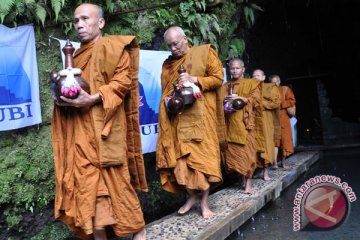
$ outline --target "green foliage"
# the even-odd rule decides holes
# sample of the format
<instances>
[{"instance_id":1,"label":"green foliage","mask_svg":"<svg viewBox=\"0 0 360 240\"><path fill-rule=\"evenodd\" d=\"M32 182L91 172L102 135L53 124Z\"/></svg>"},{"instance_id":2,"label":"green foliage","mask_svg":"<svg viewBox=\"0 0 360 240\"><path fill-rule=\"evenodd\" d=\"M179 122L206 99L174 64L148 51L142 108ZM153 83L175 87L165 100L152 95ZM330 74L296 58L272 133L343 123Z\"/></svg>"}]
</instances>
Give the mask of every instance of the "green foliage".
<instances>
[{"instance_id":1,"label":"green foliage","mask_svg":"<svg viewBox=\"0 0 360 240\"><path fill-rule=\"evenodd\" d=\"M12 214L8 214L8 210L7 212L5 209L4 214L7 216L6 219L9 226L14 226L20 223L21 219L22 219L21 215Z\"/></svg>"},{"instance_id":2,"label":"green foliage","mask_svg":"<svg viewBox=\"0 0 360 240\"><path fill-rule=\"evenodd\" d=\"M44 228L40 233L30 239L33 240L50 240L48 239L55 240L60 240L69 239L70 234L71 234L67 227L65 225L58 223L50 225L49 225Z\"/></svg>"},{"instance_id":3,"label":"green foliage","mask_svg":"<svg viewBox=\"0 0 360 240\"><path fill-rule=\"evenodd\" d=\"M154 38L156 33L163 32L171 25L177 25L183 28L191 44L196 45L206 43L212 43L218 51L220 57L223 61L235 57L241 57L244 49L229 43L234 39L241 39L243 36L236 36L235 32L242 28L246 28L250 27L254 24L256 11L264 11L261 7L252 2L252 0L211 1L199 0L189 0L181 1L177 4L170 0L166 1L155 0L150 2L146 0L134 0L120 1L101 0L96 2L104 9L107 22L104 34L115 34L134 35L138 36L139 43L143 46L150 47ZM3 0L3 4L0 5L0 16L1 22L15 25L27 22L33 22L37 27L39 23L41 26L50 25L57 22L61 22L62 28L65 35L75 36L72 20L73 11L77 4L86 1L42 0L37 1L31 0L26 1L16 0ZM207 5L216 7L209 10Z\"/></svg>"},{"instance_id":4,"label":"green foliage","mask_svg":"<svg viewBox=\"0 0 360 240\"><path fill-rule=\"evenodd\" d=\"M247 27L251 27L255 22L255 15L256 11L264 11L260 6L252 2L252 0L240 0L239 3L239 8L238 8L240 13L245 20L245 23Z\"/></svg>"},{"instance_id":5,"label":"green foliage","mask_svg":"<svg viewBox=\"0 0 360 240\"><path fill-rule=\"evenodd\" d=\"M123 16L120 23L113 21L114 22L109 21L105 30L105 34L113 34L130 35L134 35L138 36L139 44L150 44L154 36L155 28L153 22L148 17L146 13L131 13ZM136 21L133 21L135 17Z\"/></svg>"},{"instance_id":6,"label":"green foliage","mask_svg":"<svg viewBox=\"0 0 360 240\"><path fill-rule=\"evenodd\" d=\"M13 138L14 144L8 145L2 141L2 153L0 157L0 208L4 210L4 214L7 218L8 228L12 228L21 221L21 213L28 211L33 212L35 207L40 208L46 207L48 203L53 200L53 162L50 141L49 127L48 126L40 131L33 129L28 129L27 134L15 134L9 135L2 133L2 137Z\"/></svg>"},{"instance_id":7,"label":"green foliage","mask_svg":"<svg viewBox=\"0 0 360 240\"><path fill-rule=\"evenodd\" d=\"M235 38L230 41L229 48L228 56L227 60L229 60L235 58L239 58L241 56L245 49L245 43L243 39Z\"/></svg>"},{"instance_id":8,"label":"green foliage","mask_svg":"<svg viewBox=\"0 0 360 240\"><path fill-rule=\"evenodd\" d=\"M106 5L104 6L106 6L105 10L108 12L112 13L114 11L115 5L113 2L114 1L108 0L106 0Z\"/></svg>"},{"instance_id":9,"label":"green foliage","mask_svg":"<svg viewBox=\"0 0 360 240\"><path fill-rule=\"evenodd\" d=\"M58 18L60 11L64 5L65 1L66 0L51 0L51 2L52 8L55 14L55 21L59 20L58 19Z\"/></svg>"},{"instance_id":10,"label":"green foliage","mask_svg":"<svg viewBox=\"0 0 360 240\"><path fill-rule=\"evenodd\" d=\"M0 5L0 17L1 23L3 23L5 16L10 13L10 10L13 6L15 1L13 0L3 0Z\"/></svg>"},{"instance_id":11,"label":"green foliage","mask_svg":"<svg viewBox=\"0 0 360 240\"><path fill-rule=\"evenodd\" d=\"M37 18L37 19L41 21L41 22L43 26L45 21L46 15L46 11L44 7L39 4L35 4L34 6L35 10L35 14L34 14Z\"/></svg>"},{"instance_id":12,"label":"green foliage","mask_svg":"<svg viewBox=\"0 0 360 240\"><path fill-rule=\"evenodd\" d=\"M65 4L65 0L52 0L48 2L47 0L37 0L39 1L32 0L28 0L24 1L20 0L2 0L0 7L0 17L1 23L13 23L15 26L19 23L40 22L44 26L47 15L51 18L52 13L55 13L55 18L50 20L57 20L60 12Z\"/></svg>"},{"instance_id":13,"label":"green foliage","mask_svg":"<svg viewBox=\"0 0 360 240\"><path fill-rule=\"evenodd\" d=\"M59 46L57 43L53 42L49 48L48 43L48 36L53 35L58 35L61 30L47 29L49 31L37 32L36 37L37 59L39 71L39 79L40 95L41 105L42 119L45 124L49 124L50 123L53 107L53 103L49 89L50 83L49 75L52 70L57 70L62 69L62 65L61 56L59 52Z\"/></svg>"}]
</instances>

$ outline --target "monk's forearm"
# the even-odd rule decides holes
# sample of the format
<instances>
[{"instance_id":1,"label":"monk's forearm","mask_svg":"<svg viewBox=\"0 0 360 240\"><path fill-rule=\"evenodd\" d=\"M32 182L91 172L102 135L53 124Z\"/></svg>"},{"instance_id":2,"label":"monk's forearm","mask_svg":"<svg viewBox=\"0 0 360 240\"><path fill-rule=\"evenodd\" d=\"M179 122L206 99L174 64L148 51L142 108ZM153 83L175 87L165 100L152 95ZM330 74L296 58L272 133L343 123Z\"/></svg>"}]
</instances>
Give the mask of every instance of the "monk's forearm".
<instances>
[{"instance_id":1,"label":"monk's forearm","mask_svg":"<svg viewBox=\"0 0 360 240\"><path fill-rule=\"evenodd\" d=\"M265 99L262 102L262 103L265 109L271 110L280 107L280 102L276 100L274 102L271 98L271 100Z\"/></svg>"},{"instance_id":2,"label":"monk's forearm","mask_svg":"<svg viewBox=\"0 0 360 240\"><path fill-rule=\"evenodd\" d=\"M197 77L197 85L204 91L206 91L216 89L222 86L223 80L221 77L217 76L209 76L205 77Z\"/></svg>"},{"instance_id":3,"label":"monk's forearm","mask_svg":"<svg viewBox=\"0 0 360 240\"><path fill-rule=\"evenodd\" d=\"M90 107L100 102L102 102L102 99L99 93L93 95L89 95L88 93L83 90L81 90L77 98L73 99L67 98L63 96L59 96L62 100L62 102L57 103L57 105L62 106L71 106L79 108L84 107Z\"/></svg>"},{"instance_id":4,"label":"monk's forearm","mask_svg":"<svg viewBox=\"0 0 360 240\"><path fill-rule=\"evenodd\" d=\"M207 91L217 89L221 87L223 83L224 79L223 80L224 76L223 67L221 62L217 55L217 53L213 50L215 49L210 48L210 49L207 61L206 70L206 76L198 76L197 78L198 84L202 90L203 91Z\"/></svg>"},{"instance_id":5,"label":"monk's forearm","mask_svg":"<svg viewBox=\"0 0 360 240\"><path fill-rule=\"evenodd\" d=\"M258 86L257 88L254 89L254 90L248 98L248 102L254 106L252 107L257 107L262 104L261 93L261 91Z\"/></svg>"},{"instance_id":6,"label":"monk's forearm","mask_svg":"<svg viewBox=\"0 0 360 240\"><path fill-rule=\"evenodd\" d=\"M132 85L132 78L130 70L130 56L128 52L124 51L116 67L115 72L108 83L99 87L99 91L101 95L103 102L111 102L112 107L114 107L121 104L125 96L131 91ZM107 101L108 98L111 101Z\"/></svg>"},{"instance_id":7,"label":"monk's forearm","mask_svg":"<svg viewBox=\"0 0 360 240\"><path fill-rule=\"evenodd\" d=\"M97 93L95 94L90 96L90 101L92 105L94 105L102 102L102 99L99 93Z\"/></svg>"}]
</instances>

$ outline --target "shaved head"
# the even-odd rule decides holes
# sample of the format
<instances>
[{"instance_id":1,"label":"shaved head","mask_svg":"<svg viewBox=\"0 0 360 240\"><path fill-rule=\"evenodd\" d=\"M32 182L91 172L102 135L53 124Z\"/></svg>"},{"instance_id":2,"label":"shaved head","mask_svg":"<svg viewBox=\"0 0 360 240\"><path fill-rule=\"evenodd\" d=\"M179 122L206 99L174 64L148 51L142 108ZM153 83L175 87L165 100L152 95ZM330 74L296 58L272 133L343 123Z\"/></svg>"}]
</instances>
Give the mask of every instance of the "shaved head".
<instances>
[{"instance_id":1,"label":"shaved head","mask_svg":"<svg viewBox=\"0 0 360 240\"><path fill-rule=\"evenodd\" d=\"M230 68L232 64L236 62L237 63L239 63L241 67L244 67L244 63L242 59L237 58L233 58L235 59L230 60L229 64Z\"/></svg>"},{"instance_id":2,"label":"shaved head","mask_svg":"<svg viewBox=\"0 0 360 240\"><path fill-rule=\"evenodd\" d=\"M236 59L232 59L229 63L229 70L231 75L231 79L234 80L239 79L237 78L242 78L245 71L244 63L243 60L242 60L238 58L234 58Z\"/></svg>"},{"instance_id":3,"label":"shaved head","mask_svg":"<svg viewBox=\"0 0 360 240\"><path fill-rule=\"evenodd\" d=\"M186 36L183 29L181 27L175 26L171 26L173 27L168 28L165 32L163 36L165 41L166 39L167 34L175 34L181 36Z\"/></svg>"},{"instance_id":4,"label":"shaved head","mask_svg":"<svg viewBox=\"0 0 360 240\"><path fill-rule=\"evenodd\" d=\"M260 69L257 69L253 71L252 77L258 80L263 81L267 78L266 77L264 71Z\"/></svg>"},{"instance_id":5,"label":"shaved head","mask_svg":"<svg viewBox=\"0 0 360 240\"><path fill-rule=\"evenodd\" d=\"M269 77L271 82L276 84L278 87L280 85L281 81L280 77L278 76L280 75L272 75Z\"/></svg>"},{"instance_id":6,"label":"shaved head","mask_svg":"<svg viewBox=\"0 0 360 240\"><path fill-rule=\"evenodd\" d=\"M103 10L98 5L87 3L79 5L76 9L74 13L74 22L75 28L80 38L83 43L95 41L101 38L102 34L102 30L105 25L105 19L101 16L103 16Z\"/></svg>"},{"instance_id":7,"label":"shaved head","mask_svg":"<svg viewBox=\"0 0 360 240\"><path fill-rule=\"evenodd\" d=\"M77 8L82 7L94 8L93 9L96 13L98 19L101 18L105 17L104 16L104 12L102 8L102 7L99 6L95 4L89 3L84 3L80 4Z\"/></svg>"},{"instance_id":8,"label":"shaved head","mask_svg":"<svg viewBox=\"0 0 360 240\"><path fill-rule=\"evenodd\" d=\"M177 26L172 26L165 31L164 35L164 39L168 48L171 52L174 57L180 57L182 56L189 50L188 41L183 29Z\"/></svg>"}]
</instances>

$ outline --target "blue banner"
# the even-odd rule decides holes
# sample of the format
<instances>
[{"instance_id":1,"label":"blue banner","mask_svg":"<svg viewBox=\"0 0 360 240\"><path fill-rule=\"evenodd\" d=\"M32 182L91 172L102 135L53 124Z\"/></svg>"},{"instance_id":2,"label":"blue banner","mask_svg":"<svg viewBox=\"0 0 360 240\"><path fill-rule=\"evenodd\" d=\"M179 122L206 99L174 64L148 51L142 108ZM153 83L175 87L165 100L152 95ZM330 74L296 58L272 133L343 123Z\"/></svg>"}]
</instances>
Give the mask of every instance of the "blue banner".
<instances>
[{"instance_id":1,"label":"blue banner","mask_svg":"<svg viewBox=\"0 0 360 240\"><path fill-rule=\"evenodd\" d=\"M159 104L161 97L161 76L162 64L166 58L171 54L167 51L140 50L140 59L139 82L140 103L139 103L142 144L143 153L152 152L156 151L156 146L158 134L158 118Z\"/></svg>"},{"instance_id":2,"label":"blue banner","mask_svg":"<svg viewBox=\"0 0 360 240\"><path fill-rule=\"evenodd\" d=\"M39 96L39 83L34 34L34 30L32 25L27 25L14 28L9 28L0 24L0 113L0 131L11 130L41 123L41 112Z\"/></svg>"}]
</instances>

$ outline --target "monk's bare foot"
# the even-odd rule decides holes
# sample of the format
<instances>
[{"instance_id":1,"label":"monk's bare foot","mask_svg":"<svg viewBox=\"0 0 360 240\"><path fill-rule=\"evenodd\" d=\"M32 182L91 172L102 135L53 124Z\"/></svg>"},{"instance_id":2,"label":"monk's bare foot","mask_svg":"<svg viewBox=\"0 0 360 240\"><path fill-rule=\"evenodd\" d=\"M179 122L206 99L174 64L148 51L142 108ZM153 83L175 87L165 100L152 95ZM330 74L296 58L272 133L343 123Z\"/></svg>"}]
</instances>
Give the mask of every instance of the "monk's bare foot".
<instances>
[{"instance_id":1,"label":"monk's bare foot","mask_svg":"<svg viewBox=\"0 0 360 240\"><path fill-rule=\"evenodd\" d=\"M246 179L243 175L243 177L241 177L241 188L244 189L246 188Z\"/></svg>"},{"instance_id":2,"label":"monk's bare foot","mask_svg":"<svg viewBox=\"0 0 360 240\"><path fill-rule=\"evenodd\" d=\"M291 168L286 164L286 160L282 160L282 167L284 170L288 170Z\"/></svg>"},{"instance_id":3,"label":"monk's bare foot","mask_svg":"<svg viewBox=\"0 0 360 240\"><path fill-rule=\"evenodd\" d=\"M245 194L252 195L253 193L253 189L251 188L246 188L244 192Z\"/></svg>"},{"instance_id":4,"label":"monk's bare foot","mask_svg":"<svg viewBox=\"0 0 360 240\"><path fill-rule=\"evenodd\" d=\"M143 229L138 232L134 234L132 239L135 240L146 240L146 231L147 230Z\"/></svg>"},{"instance_id":5,"label":"monk's bare foot","mask_svg":"<svg viewBox=\"0 0 360 240\"><path fill-rule=\"evenodd\" d=\"M191 209L193 205L197 203L199 201L197 197L195 196L197 195L192 195L194 196L190 196L185 204L178 210L178 214L182 215L186 213Z\"/></svg>"},{"instance_id":6,"label":"monk's bare foot","mask_svg":"<svg viewBox=\"0 0 360 240\"><path fill-rule=\"evenodd\" d=\"M278 169L278 162L277 164L276 160L272 166L273 169Z\"/></svg>"},{"instance_id":7,"label":"monk's bare foot","mask_svg":"<svg viewBox=\"0 0 360 240\"><path fill-rule=\"evenodd\" d=\"M263 176L264 181L270 181L271 179L269 176L268 172L268 168L266 167L264 170L264 178Z\"/></svg>"},{"instance_id":8,"label":"monk's bare foot","mask_svg":"<svg viewBox=\"0 0 360 240\"><path fill-rule=\"evenodd\" d=\"M202 216L206 219L208 219L216 215L215 213L210 210L210 208L209 208L207 203L202 203L201 206L201 210Z\"/></svg>"},{"instance_id":9,"label":"monk's bare foot","mask_svg":"<svg viewBox=\"0 0 360 240\"><path fill-rule=\"evenodd\" d=\"M251 178L246 178L246 183L245 192L246 194L251 195L253 192L252 186L252 182Z\"/></svg>"}]
</instances>

